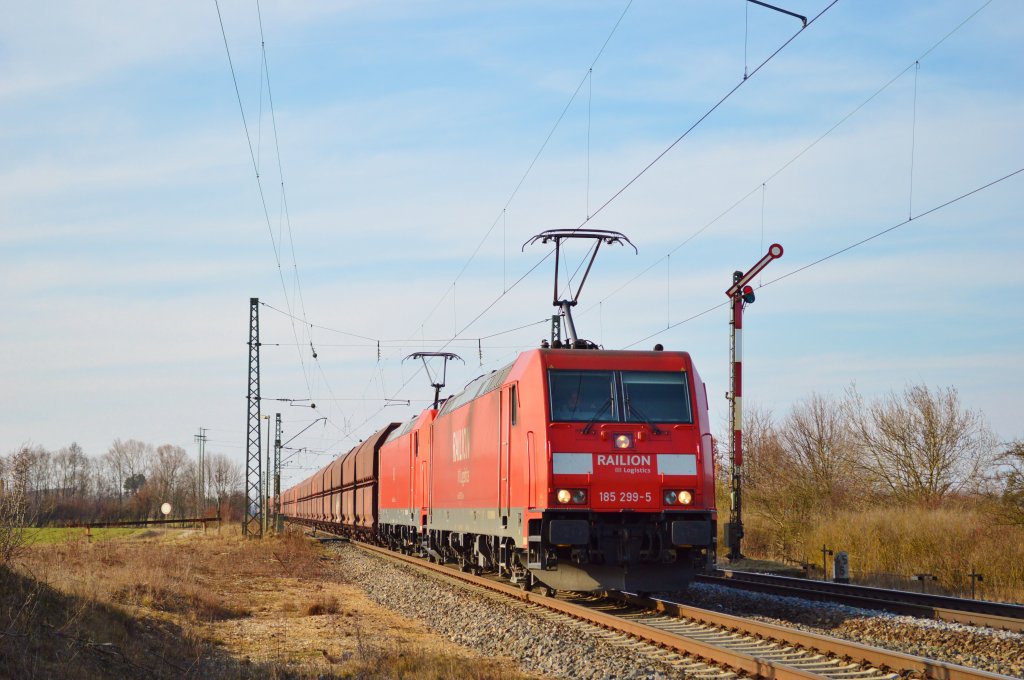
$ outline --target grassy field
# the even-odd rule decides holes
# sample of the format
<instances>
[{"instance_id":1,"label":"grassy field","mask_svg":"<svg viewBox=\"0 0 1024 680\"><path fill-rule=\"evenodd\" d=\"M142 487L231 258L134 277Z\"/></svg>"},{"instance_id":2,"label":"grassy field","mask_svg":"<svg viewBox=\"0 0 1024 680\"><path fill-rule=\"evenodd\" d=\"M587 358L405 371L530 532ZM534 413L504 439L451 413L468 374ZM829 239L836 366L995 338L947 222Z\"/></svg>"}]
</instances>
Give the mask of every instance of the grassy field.
<instances>
[{"instance_id":1,"label":"grassy field","mask_svg":"<svg viewBox=\"0 0 1024 680\"><path fill-rule=\"evenodd\" d=\"M406 621L370 602L356 585L346 581L319 545L296 534L262 540L245 540L235 532L170 529L110 532L87 542L82 536L44 530L12 568L0 567L0 676L21 677L236 678L523 678L509 659L484 659L439 637L416 622Z\"/></svg>"},{"instance_id":2,"label":"grassy field","mask_svg":"<svg viewBox=\"0 0 1024 680\"><path fill-rule=\"evenodd\" d=\"M88 537L84 528L44 527L46 528L29 528L25 530L25 542L30 545L42 545L68 541L83 540L90 540L94 541L136 537L143 535L156 536L185 531L181 529L151 529L143 527L123 527L95 528L91 529Z\"/></svg>"}]
</instances>

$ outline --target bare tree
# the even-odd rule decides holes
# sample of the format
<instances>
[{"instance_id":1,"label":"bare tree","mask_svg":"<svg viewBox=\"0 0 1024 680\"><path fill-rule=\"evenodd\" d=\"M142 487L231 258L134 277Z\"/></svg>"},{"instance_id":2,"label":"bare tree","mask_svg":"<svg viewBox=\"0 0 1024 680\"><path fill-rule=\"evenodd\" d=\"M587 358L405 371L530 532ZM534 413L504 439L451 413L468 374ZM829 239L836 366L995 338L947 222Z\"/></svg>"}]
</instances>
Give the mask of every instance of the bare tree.
<instances>
[{"instance_id":1,"label":"bare tree","mask_svg":"<svg viewBox=\"0 0 1024 680\"><path fill-rule=\"evenodd\" d=\"M772 412L751 404L744 412L742 437L744 454L743 461L743 483L746 488L752 490L769 489L777 484L779 475L787 475L788 461L784 460L784 452L780 445L777 429Z\"/></svg>"},{"instance_id":2,"label":"bare tree","mask_svg":"<svg viewBox=\"0 0 1024 680\"><path fill-rule=\"evenodd\" d=\"M19 488L0 488L0 565L5 565L15 558L25 544L25 529L27 525L27 505L25 497Z\"/></svg>"},{"instance_id":3,"label":"bare tree","mask_svg":"<svg viewBox=\"0 0 1024 680\"><path fill-rule=\"evenodd\" d=\"M149 464L153 454L153 449L150 444L134 439L123 441L116 438L104 456L107 469L119 498L122 499L125 489L124 485L130 479L138 479L138 475L144 475L148 472Z\"/></svg>"},{"instance_id":4,"label":"bare tree","mask_svg":"<svg viewBox=\"0 0 1024 680\"><path fill-rule=\"evenodd\" d=\"M842 404L830 397L812 393L808 399L794 407L779 430L779 435L793 463L796 475L793 481L821 509L833 508L858 495L850 492L855 491L858 474L850 431L847 425Z\"/></svg>"},{"instance_id":5,"label":"bare tree","mask_svg":"<svg viewBox=\"0 0 1024 680\"><path fill-rule=\"evenodd\" d=\"M27 505L27 513L35 519L44 518L52 502L54 484L53 475L52 454L43 447L24 444L8 458L8 472L11 490L19 495Z\"/></svg>"},{"instance_id":6,"label":"bare tree","mask_svg":"<svg viewBox=\"0 0 1024 680\"><path fill-rule=\"evenodd\" d=\"M849 419L858 443L860 462L879 488L901 502L935 505L952 493L963 490L980 481L985 468L990 464L994 440L980 413L962 408L955 387L940 388L933 391L923 385L911 385L898 395L893 392L869 403L851 386L846 403Z\"/></svg>"},{"instance_id":7,"label":"bare tree","mask_svg":"<svg viewBox=\"0 0 1024 680\"><path fill-rule=\"evenodd\" d=\"M745 512L760 517L772 527L768 550L776 555L787 555L797 553L813 510L813 504L797 483L799 470L793 458L783 444L771 412L752 406L744 411L743 440L744 444L743 495Z\"/></svg>"},{"instance_id":8,"label":"bare tree","mask_svg":"<svg viewBox=\"0 0 1024 680\"><path fill-rule=\"evenodd\" d=\"M1024 526L1024 440L1016 440L1008 444L1006 449L999 454L996 461L999 466L997 476L1002 485L996 512L996 516L1001 523L1015 525Z\"/></svg>"},{"instance_id":9,"label":"bare tree","mask_svg":"<svg viewBox=\"0 0 1024 680\"><path fill-rule=\"evenodd\" d=\"M170 502L175 510L179 511L184 509L184 495L186 483L193 483L189 470L192 464L186 451L182 447L165 444L157 448L153 461L150 479L150 483L154 485L157 503Z\"/></svg>"},{"instance_id":10,"label":"bare tree","mask_svg":"<svg viewBox=\"0 0 1024 680\"><path fill-rule=\"evenodd\" d=\"M91 462L82 449L77 443L74 442L67 447L60 449L53 457L54 470L57 482L57 489L61 496L67 497L76 496L84 496L88 491Z\"/></svg>"},{"instance_id":11,"label":"bare tree","mask_svg":"<svg viewBox=\"0 0 1024 680\"><path fill-rule=\"evenodd\" d=\"M212 488L217 497L218 507L222 507L233 492L241 489L243 478L241 465L225 455L216 453L208 456L207 461L209 468L207 477Z\"/></svg>"}]
</instances>

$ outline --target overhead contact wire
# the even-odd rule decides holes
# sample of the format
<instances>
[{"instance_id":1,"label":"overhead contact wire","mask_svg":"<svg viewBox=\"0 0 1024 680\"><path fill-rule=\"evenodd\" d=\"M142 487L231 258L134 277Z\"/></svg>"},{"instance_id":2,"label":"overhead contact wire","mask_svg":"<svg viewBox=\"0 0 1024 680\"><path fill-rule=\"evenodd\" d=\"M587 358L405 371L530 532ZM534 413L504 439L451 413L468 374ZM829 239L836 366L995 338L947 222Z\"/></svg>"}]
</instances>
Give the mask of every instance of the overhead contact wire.
<instances>
[{"instance_id":1,"label":"overhead contact wire","mask_svg":"<svg viewBox=\"0 0 1024 680\"><path fill-rule=\"evenodd\" d=\"M988 6L994 0L987 0L907 66L893 76L865 99L761 182L684 240L669 251L667 255L674 254L749 199L757 191L781 174L890 87L922 60L945 42ZM603 298L600 302L606 301L620 292L659 264L662 259L659 258ZM581 312L581 316L593 311L594 304Z\"/></svg>"},{"instance_id":2,"label":"overhead contact wire","mask_svg":"<svg viewBox=\"0 0 1024 680\"><path fill-rule=\"evenodd\" d=\"M763 288L793 276L891 232L957 203L973 195L995 186L1024 172L1024 166L1018 169L959 195L917 215L909 218L842 248L780 276L763 283L757 288ZM730 300L726 300L673 324L668 328L659 330L622 348L627 349L661 334L672 328L682 325L715 310L731 304Z\"/></svg>"},{"instance_id":3,"label":"overhead contact wire","mask_svg":"<svg viewBox=\"0 0 1024 680\"><path fill-rule=\"evenodd\" d=\"M756 67L721 98L685 131L599 207L589 217L576 227L577 230L583 228L592 218L600 213L628 189L716 110L775 57L840 0L832 0L832 2L810 20Z\"/></svg>"}]
</instances>

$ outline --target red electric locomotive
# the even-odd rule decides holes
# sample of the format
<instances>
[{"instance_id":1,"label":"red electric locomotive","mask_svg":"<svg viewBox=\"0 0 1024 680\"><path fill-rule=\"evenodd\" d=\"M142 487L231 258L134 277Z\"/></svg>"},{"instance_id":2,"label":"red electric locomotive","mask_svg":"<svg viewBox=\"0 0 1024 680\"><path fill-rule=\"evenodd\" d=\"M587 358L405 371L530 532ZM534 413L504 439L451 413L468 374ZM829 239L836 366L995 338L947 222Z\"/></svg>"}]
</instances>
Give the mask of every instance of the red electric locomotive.
<instances>
[{"instance_id":1,"label":"red electric locomotive","mask_svg":"<svg viewBox=\"0 0 1024 680\"><path fill-rule=\"evenodd\" d=\"M712 443L705 388L687 352L538 349L522 353L514 363L475 380L436 410L428 409L402 426L389 425L313 476L283 494L282 514L313 526L373 540L406 552L423 554L438 561L459 563L466 570L498 572L527 588L536 585L553 589L649 591L684 589L694 574L713 564L716 539Z\"/></svg>"},{"instance_id":2,"label":"red electric locomotive","mask_svg":"<svg viewBox=\"0 0 1024 680\"><path fill-rule=\"evenodd\" d=\"M553 230L532 239L555 243L555 305L560 307L573 349L546 347L524 352L511 364L475 380L437 408L440 383L435 383L435 405L404 425L391 424L323 470L282 494L282 513L296 521L365 538L438 561L459 563L465 570L498 572L524 587L573 590L673 591L685 588L695 573L714 565L716 525L713 449L705 388L687 352L605 351L576 338L571 316L580 289L568 300L557 299L559 249L564 239L595 239L590 264L601 244L631 244L621 233L595 230Z\"/></svg>"},{"instance_id":3,"label":"red electric locomotive","mask_svg":"<svg viewBox=\"0 0 1024 680\"><path fill-rule=\"evenodd\" d=\"M393 549L408 553L420 552L427 522L431 442L431 426L438 411L432 408L424 411L419 415L393 431L387 441L380 447L379 460L380 481L379 500L379 533L381 541Z\"/></svg>"},{"instance_id":4,"label":"red electric locomotive","mask_svg":"<svg viewBox=\"0 0 1024 680\"><path fill-rule=\"evenodd\" d=\"M704 387L687 353L543 349L522 353L513 364L474 381L444 404L433 424L426 551L438 560L459 562L467 569L497 571L529 588L535 581L552 589L649 591L681 589L713 560L716 538L712 447Z\"/></svg>"}]
</instances>

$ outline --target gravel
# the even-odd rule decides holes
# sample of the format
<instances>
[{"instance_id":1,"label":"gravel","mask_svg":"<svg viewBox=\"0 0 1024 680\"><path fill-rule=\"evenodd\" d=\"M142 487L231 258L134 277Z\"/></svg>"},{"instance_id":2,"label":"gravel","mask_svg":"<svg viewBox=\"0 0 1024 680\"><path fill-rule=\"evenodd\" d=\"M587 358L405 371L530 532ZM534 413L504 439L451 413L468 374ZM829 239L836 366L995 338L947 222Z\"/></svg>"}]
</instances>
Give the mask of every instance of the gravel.
<instances>
[{"instance_id":1,"label":"gravel","mask_svg":"<svg viewBox=\"0 0 1024 680\"><path fill-rule=\"evenodd\" d=\"M548 617L529 609L434 580L412 572L406 568L346 545L337 545L339 571L354 584L359 584L373 601L408 617L417 619L454 642L473 649L486 656L511 658L524 671L553 677L586 679L617 678L633 680L683 678L683 671L643 653L600 636L593 628Z\"/></svg>"},{"instance_id":2,"label":"gravel","mask_svg":"<svg viewBox=\"0 0 1024 680\"><path fill-rule=\"evenodd\" d=\"M772 623L794 626L805 630L865 644L1020 678L1024 678L1024 634L929 619L922 619L848 606L738 590L710 584L693 584L682 603Z\"/></svg>"},{"instance_id":3,"label":"gravel","mask_svg":"<svg viewBox=\"0 0 1024 680\"><path fill-rule=\"evenodd\" d=\"M440 582L347 545L336 545L339 572L364 589L372 600L407 617L418 619L445 637L489 657L508 657L526 672L562 678L592 678L657 679L685 677L682 670L616 636L531 609ZM801 629L1024 679L1024 635L939 621L919 619L846 606L743 591L707 584L693 584L682 603Z\"/></svg>"}]
</instances>

